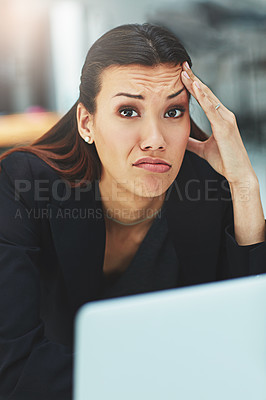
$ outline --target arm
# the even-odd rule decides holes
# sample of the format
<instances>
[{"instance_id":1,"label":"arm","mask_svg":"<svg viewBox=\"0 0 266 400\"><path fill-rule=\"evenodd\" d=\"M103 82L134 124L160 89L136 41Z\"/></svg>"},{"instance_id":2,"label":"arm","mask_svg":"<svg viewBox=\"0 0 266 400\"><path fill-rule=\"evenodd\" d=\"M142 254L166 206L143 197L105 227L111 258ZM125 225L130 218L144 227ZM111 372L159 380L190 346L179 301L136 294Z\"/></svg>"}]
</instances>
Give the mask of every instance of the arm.
<instances>
[{"instance_id":1,"label":"arm","mask_svg":"<svg viewBox=\"0 0 266 400\"><path fill-rule=\"evenodd\" d=\"M33 192L29 191L15 201L15 179L24 179L33 180L27 158L24 154L18 157L15 153L2 162L2 170L0 174L0 399L19 400L25 399L30 400L63 400L71 399L72 389L72 364L73 356L70 349L59 343L53 343L44 336L44 327L43 322L40 318L40 288L39 261L41 252L39 222L28 217L27 211L34 206Z\"/></svg>"},{"instance_id":2,"label":"arm","mask_svg":"<svg viewBox=\"0 0 266 400\"><path fill-rule=\"evenodd\" d=\"M250 177L250 179L238 184L231 184L230 188L233 200L234 216L234 226L235 238L239 245L249 245L265 241L265 224L262 205L261 203L259 185L258 180L254 177Z\"/></svg>"},{"instance_id":3,"label":"arm","mask_svg":"<svg viewBox=\"0 0 266 400\"><path fill-rule=\"evenodd\" d=\"M251 275L256 275L262 273L266 273L266 242L264 241L257 243L242 245L237 242L235 238L235 230L233 206L233 202L226 200L224 204L224 212L222 230L221 234L222 240L219 261L218 274L217 278L220 279L234 278ZM226 198L226 194L222 194L222 198Z\"/></svg>"}]
</instances>

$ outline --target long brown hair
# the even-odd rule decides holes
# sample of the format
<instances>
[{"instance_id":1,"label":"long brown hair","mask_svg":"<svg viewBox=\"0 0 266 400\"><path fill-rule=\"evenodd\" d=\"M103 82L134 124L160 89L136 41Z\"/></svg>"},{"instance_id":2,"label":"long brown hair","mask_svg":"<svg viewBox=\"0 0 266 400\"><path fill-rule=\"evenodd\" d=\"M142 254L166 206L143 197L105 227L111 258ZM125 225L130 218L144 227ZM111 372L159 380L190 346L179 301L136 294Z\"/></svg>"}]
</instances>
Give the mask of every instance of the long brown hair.
<instances>
[{"instance_id":1,"label":"long brown hair","mask_svg":"<svg viewBox=\"0 0 266 400\"><path fill-rule=\"evenodd\" d=\"M101 72L110 65L123 65L138 64L146 66L153 66L163 63L178 65L186 61L192 66L191 59L183 46L175 35L167 29L161 26L145 23L141 24L128 24L119 26L102 35L92 46L88 52L82 71L81 77L79 98L72 108L45 134L29 145L8 150L0 156L0 161L14 151L22 151L34 153L43 160L55 170L73 186L80 186L84 182L99 179L101 175L101 163L94 144L88 145L79 135L76 116L77 103L81 102L92 115L96 112L96 97L101 89ZM191 131L190 136L202 141L206 139L207 135L199 129L191 118Z\"/></svg>"}]
</instances>

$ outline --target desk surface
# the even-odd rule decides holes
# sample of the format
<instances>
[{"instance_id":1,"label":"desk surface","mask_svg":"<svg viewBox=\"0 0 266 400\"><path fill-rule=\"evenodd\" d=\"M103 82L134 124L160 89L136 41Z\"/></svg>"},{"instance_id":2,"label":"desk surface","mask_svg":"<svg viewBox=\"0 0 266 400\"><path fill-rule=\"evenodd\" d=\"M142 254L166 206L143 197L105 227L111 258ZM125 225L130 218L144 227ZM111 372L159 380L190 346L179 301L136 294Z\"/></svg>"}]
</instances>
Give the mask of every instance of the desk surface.
<instances>
[{"instance_id":1,"label":"desk surface","mask_svg":"<svg viewBox=\"0 0 266 400\"><path fill-rule=\"evenodd\" d=\"M52 112L42 112L38 113L34 113L16 114L0 116L0 147L11 147L16 145L20 145L27 144L35 140L42 135L47 131L60 119L60 115L56 113Z\"/></svg>"}]
</instances>

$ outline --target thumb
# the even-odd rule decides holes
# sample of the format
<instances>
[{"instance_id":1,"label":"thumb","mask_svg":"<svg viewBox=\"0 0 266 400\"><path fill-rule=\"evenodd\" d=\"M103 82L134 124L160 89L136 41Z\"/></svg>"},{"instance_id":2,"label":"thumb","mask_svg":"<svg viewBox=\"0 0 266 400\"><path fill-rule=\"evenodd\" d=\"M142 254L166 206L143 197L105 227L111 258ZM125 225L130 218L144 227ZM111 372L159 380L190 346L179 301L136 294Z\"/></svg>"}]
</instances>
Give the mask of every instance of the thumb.
<instances>
[{"instance_id":1,"label":"thumb","mask_svg":"<svg viewBox=\"0 0 266 400\"><path fill-rule=\"evenodd\" d=\"M204 158L204 152L205 142L200 141L190 137L188 139L187 146L186 150L193 152L199 156L199 157Z\"/></svg>"}]
</instances>

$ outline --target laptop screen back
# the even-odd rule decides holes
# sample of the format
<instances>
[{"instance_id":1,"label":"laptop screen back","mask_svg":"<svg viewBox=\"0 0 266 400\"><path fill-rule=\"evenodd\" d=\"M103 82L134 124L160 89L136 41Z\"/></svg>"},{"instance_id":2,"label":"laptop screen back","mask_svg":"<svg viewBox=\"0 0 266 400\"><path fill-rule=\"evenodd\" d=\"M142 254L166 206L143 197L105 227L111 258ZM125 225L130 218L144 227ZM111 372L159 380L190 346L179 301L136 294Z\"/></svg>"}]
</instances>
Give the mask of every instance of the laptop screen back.
<instances>
[{"instance_id":1,"label":"laptop screen back","mask_svg":"<svg viewBox=\"0 0 266 400\"><path fill-rule=\"evenodd\" d=\"M181 399L214 400L234 399L249 400L266 400L266 274L263 275L195 286L186 288L166 290L157 292L89 303L81 307L77 315L75 329L74 388L74 400L172 400Z\"/></svg>"}]
</instances>

